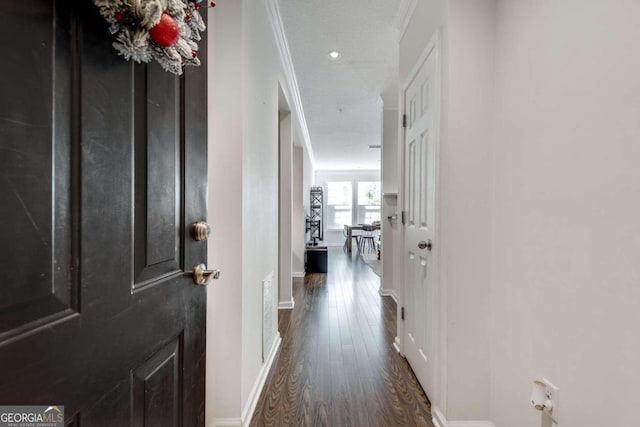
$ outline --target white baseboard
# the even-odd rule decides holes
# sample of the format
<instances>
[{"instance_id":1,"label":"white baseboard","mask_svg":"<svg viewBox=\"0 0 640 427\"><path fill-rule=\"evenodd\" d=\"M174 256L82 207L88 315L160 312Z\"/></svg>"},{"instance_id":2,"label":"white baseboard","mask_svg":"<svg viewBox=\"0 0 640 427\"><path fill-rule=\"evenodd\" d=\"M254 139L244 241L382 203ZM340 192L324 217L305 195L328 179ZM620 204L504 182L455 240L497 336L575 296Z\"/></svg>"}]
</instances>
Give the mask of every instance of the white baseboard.
<instances>
[{"instance_id":1,"label":"white baseboard","mask_svg":"<svg viewBox=\"0 0 640 427\"><path fill-rule=\"evenodd\" d=\"M401 354L400 345L400 340L398 336L396 336L393 343L393 346L397 352Z\"/></svg>"},{"instance_id":2,"label":"white baseboard","mask_svg":"<svg viewBox=\"0 0 640 427\"><path fill-rule=\"evenodd\" d=\"M397 305L398 301L398 298L396 293L394 289L381 289L383 288L379 289L379 294L382 296L388 296L393 298Z\"/></svg>"},{"instance_id":3,"label":"white baseboard","mask_svg":"<svg viewBox=\"0 0 640 427\"><path fill-rule=\"evenodd\" d=\"M267 378L277 353L282 341L282 337L278 334L270 352L257 377L241 415L241 426L249 425Z\"/></svg>"},{"instance_id":4,"label":"white baseboard","mask_svg":"<svg viewBox=\"0 0 640 427\"><path fill-rule=\"evenodd\" d=\"M304 278L305 276L305 272L292 272L292 278Z\"/></svg>"},{"instance_id":5,"label":"white baseboard","mask_svg":"<svg viewBox=\"0 0 640 427\"><path fill-rule=\"evenodd\" d=\"M237 418L218 418L220 419L215 419L210 423L211 427L241 427L242 423L241 419Z\"/></svg>"},{"instance_id":6,"label":"white baseboard","mask_svg":"<svg viewBox=\"0 0 640 427\"><path fill-rule=\"evenodd\" d=\"M279 302L278 307L279 310L284 309L293 309L295 305L295 300L294 302L293 296L290 301L283 301Z\"/></svg>"},{"instance_id":7,"label":"white baseboard","mask_svg":"<svg viewBox=\"0 0 640 427\"><path fill-rule=\"evenodd\" d=\"M447 421L443 414L439 409L434 407L432 411L432 420L435 426L436 427L496 427L494 423L490 421Z\"/></svg>"}]
</instances>

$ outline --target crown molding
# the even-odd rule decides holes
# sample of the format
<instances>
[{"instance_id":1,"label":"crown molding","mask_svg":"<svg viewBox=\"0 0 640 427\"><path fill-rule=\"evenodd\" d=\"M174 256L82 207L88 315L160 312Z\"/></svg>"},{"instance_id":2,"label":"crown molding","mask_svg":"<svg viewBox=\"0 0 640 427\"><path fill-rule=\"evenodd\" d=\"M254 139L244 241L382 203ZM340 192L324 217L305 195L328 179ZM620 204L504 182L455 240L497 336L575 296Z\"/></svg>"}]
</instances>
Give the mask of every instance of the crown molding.
<instances>
[{"instance_id":1,"label":"crown molding","mask_svg":"<svg viewBox=\"0 0 640 427\"><path fill-rule=\"evenodd\" d=\"M393 21L393 26L398 30L399 34L398 39L402 39L407 30L410 21L418 2L417 0L401 0L400 2Z\"/></svg>"},{"instance_id":2,"label":"crown molding","mask_svg":"<svg viewBox=\"0 0 640 427\"><path fill-rule=\"evenodd\" d=\"M275 37L281 61L286 82L287 91L290 97L291 107L297 119L302 135L303 143L309 156L313 170L315 167L315 159L312 148L308 129L295 72L279 9L277 0L264 0L268 18Z\"/></svg>"}]
</instances>

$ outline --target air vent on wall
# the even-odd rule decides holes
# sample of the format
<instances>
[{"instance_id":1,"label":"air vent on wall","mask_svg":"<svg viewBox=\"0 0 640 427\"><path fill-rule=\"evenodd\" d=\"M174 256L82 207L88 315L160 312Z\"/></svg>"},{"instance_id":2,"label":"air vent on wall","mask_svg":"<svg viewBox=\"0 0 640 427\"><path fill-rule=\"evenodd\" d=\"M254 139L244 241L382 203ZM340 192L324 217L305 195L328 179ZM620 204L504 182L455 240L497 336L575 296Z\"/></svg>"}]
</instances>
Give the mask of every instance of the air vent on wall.
<instances>
[{"instance_id":1,"label":"air vent on wall","mask_svg":"<svg viewBox=\"0 0 640 427\"><path fill-rule=\"evenodd\" d=\"M381 145L369 145L369 148L372 149L380 149L381 147Z\"/></svg>"}]
</instances>

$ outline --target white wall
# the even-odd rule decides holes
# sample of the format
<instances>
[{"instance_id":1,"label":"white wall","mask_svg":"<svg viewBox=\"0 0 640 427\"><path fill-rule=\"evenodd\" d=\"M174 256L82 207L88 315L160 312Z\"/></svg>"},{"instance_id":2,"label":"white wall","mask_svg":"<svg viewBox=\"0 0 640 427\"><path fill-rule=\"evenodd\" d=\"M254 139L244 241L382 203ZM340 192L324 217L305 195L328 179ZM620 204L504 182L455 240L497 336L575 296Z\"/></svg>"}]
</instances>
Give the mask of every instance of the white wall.
<instances>
[{"instance_id":1,"label":"white wall","mask_svg":"<svg viewBox=\"0 0 640 427\"><path fill-rule=\"evenodd\" d=\"M306 148L303 146L302 186L303 188L302 193L303 215L303 221L306 221L307 216L310 214L310 188L315 185L315 172L312 161ZM310 235L309 233L305 231L303 239L303 244L305 247ZM306 227L306 222L305 223L304 227Z\"/></svg>"},{"instance_id":2,"label":"white wall","mask_svg":"<svg viewBox=\"0 0 640 427\"><path fill-rule=\"evenodd\" d=\"M258 376L263 366L262 357L262 280L271 273L278 278L278 144L278 81L284 80L278 52L263 2L259 0L243 0L243 46L243 63L242 72L244 89L242 93L243 107L243 199L242 224L243 234L242 327L242 355L241 359L242 373L241 398L243 406L247 404Z\"/></svg>"},{"instance_id":3,"label":"white wall","mask_svg":"<svg viewBox=\"0 0 640 427\"><path fill-rule=\"evenodd\" d=\"M292 252L293 195L292 191L293 187L292 183L293 179L293 132L292 117L289 112L280 111L279 134L279 174L280 178L279 185L279 240L278 244L279 258L279 272L278 276L279 286L279 307L290 307L292 299L292 263L293 259Z\"/></svg>"},{"instance_id":4,"label":"white wall","mask_svg":"<svg viewBox=\"0 0 640 427\"><path fill-rule=\"evenodd\" d=\"M302 198L302 203L305 208L305 213L309 214L309 207L311 204L311 196L308 191L312 189L310 188L315 185L316 173L308 153L306 149L303 150L302 169L302 176L303 187Z\"/></svg>"},{"instance_id":5,"label":"white wall","mask_svg":"<svg viewBox=\"0 0 640 427\"><path fill-rule=\"evenodd\" d=\"M307 149L303 147L303 206L305 218L310 212L310 188L315 185L315 171ZM305 242L308 237L308 234L305 234Z\"/></svg>"},{"instance_id":6,"label":"white wall","mask_svg":"<svg viewBox=\"0 0 640 427\"><path fill-rule=\"evenodd\" d=\"M382 116L382 167L381 171L382 177L382 189L383 193L398 193L399 186L398 151L399 119L397 106L390 108L385 107Z\"/></svg>"},{"instance_id":7,"label":"white wall","mask_svg":"<svg viewBox=\"0 0 640 427\"><path fill-rule=\"evenodd\" d=\"M309 215L310 201L310 187L315 185L315 171L312 164L311 160L306 149L303 148L303 203L305 215Z\"/></svg>"},{"instance_id":8,"label":"white wall","mask_svg":"<svg viewBox=\"0 0 640 427\"><path fill-rule=\"evenodd\" d=\"M447 418L454 420L486 420L490 418L489 407L490 357L489 336L490 253L488 243L490 239L491 205L490 188L491 170L489 166L492 137L493 74L495 11L493 0L450 0L449 5L449 35L448 136L442 150L440 175L443 181L442 195L446 200L446 265L447 319L447 388L448 392Z\"/></svg>"},{"instance_id":9,"label":"white wall","mask_svg":"<svg viewBox=\"0 0 640 427\"><path fill-rule=\"evenodd\" d=\"M258 0L220 1L216 8L209 10L210 72L209 98L210 128L209 174L210 178L209 208L212 236L209 246L208 265L222 269L222 278L210 287L208 295L207 352L207 400L206 407L207 425L240 425L243 412L246 416L254 397L259 393L260 380L268 367L262 362L262 281L271 274L278 276L278 82L285 81L279 54L263 1ZM273 316L273 326L277 329L277 316Z\"/></svg>"},{"instance_id":10,"label":"white wall","mask_svg":"<svg viewBox=\"0 0 640 427\"><path fill-rule=\"evenodd\" d=\"M388 221L388 216L399 216L398 195L399 167L398 156L399 115L396 101L396 106L392 108L384 107L382 119L382 167L381 171L383 192L381 221L382 225L382 276L380 288L381 294L396 297L396 288L400 282L400 270L397 266L400 260L399 248L401 229L400 220Z\"/></svg>"},{"instance_id":11,"label":"white wall","mask_svg":"<svg viewBox=\"0 0 640 427\"><path fill-rule=\"evenodd\" d=\"M640 143L640 56L636 53L640 42L640 3L634 0L596 1L511 0L498 2L497 31L495 140L493 153L491 266L492 276L492 361L491 412L498 427L540 427L540 416L526 405L532 379L545 376L561 388L560 427L622 427L638 425L638 396L640 349L638 330L640 323L640 262L640 201Z\"/></svg>"},{"instance_id":12,"label":"white wall","mask_svg":"<svg viewBox=\"0 0 640 427\"><path fill-rule=\"evenodd\" d=\"M291 231L292 241L291 246L292 250L291 254L292 260L292 272L293 276L304 276L305 270L304 262L305 242L305 212L303 203L304 183L304 172L303 170L304 162L303 158L304 154L304 150L301 146L293 145L293 151L292 162L293 166L292 173L292 210Z\"/></svg>"}]
</instances>

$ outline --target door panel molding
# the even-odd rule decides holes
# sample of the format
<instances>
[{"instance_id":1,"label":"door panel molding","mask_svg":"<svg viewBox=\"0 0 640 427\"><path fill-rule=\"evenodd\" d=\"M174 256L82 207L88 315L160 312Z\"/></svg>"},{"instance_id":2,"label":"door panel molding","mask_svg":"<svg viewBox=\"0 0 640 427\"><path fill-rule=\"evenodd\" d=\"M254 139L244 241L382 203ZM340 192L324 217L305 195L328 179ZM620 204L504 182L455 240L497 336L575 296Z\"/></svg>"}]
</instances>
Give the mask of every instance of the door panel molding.
<instances>
[{"instance_id":1,"label":"door panel molding","mask_svg":"<svg viewBox=\"0 0 640 427\"><path fill-rule=\"evenodd\" d=\"M134 280L132 286L133 292L162 283L185 270L184 261L184 207L184 172L182 166L184 159L184 135L182 131L184 118L181 112L184 88L179 77L165 72L159 67L142 64L134 68L134 86L133 107L135 112L133 149L134 155L134 210L133 214Z\"/></svg>"},{"instance_id":2,"label":"door panel molding","mask_svg":"<svg viewBox=\"0 0 640 427\"><path fill-rule=\"evenodd\" d=\"M3 171L0 188L6 196L0 208L0 217L14 219L0 223L0 240L5 247L12 248L0 258L0 270L7 273L0 288L0 346L10 339L16 339L39 328L73 316L80 308L79 278L79 208L78 201L80 164L79 155L78 123L72 112L77 110L80 81L75 78L81 59L77 53L78 29L70 8L61 0L37 7L42 20L48 23L36 29L32 37L18 38L12 41L15 45L7 54L3 78L7 83L2 86L0 98L14 100L0 106L0 138L2 142L0 167ZM22 111L15 108L16 104L28 106L34 97L46 101L37 107ZM34 6L28 3L20 2L13 6L18 14L31 10ZM41 51L47 61L42 63L42 58L22 53L35 50ZM51 204L42 204L45 199Z\"/></svg>"},{"instance_id":3,"label":"door panel molding","mask_svg":"<svg viewBox=\"0 0 640 427\"><path fill-rule=\"evenodd\" d=\"M180 425L182 417L183 385L183 363L182 359L184 340L183 331L179 336L159 349L147 360L131 371L131 426L153 426L170 424L176 426ZM171 401L171 405L162 406L157 403ZM161 400L157 397L162 394Z\"/></svg>"},{"instance_id":4,"label":"door panel molding","mask_svg":"<svg viewBox=\"0 0 640 427\"><path fill-rule=\"evenodd\" d=\"M399 307L405 309L405 322L398 315L398 346L401 354L408 358L410 340L407 335L411 333L415 341L431 342L432 349L415 348L413 357L427 358L430 382L426 389L430 398L439 403L446 402L446 323L442 321L446 313L446 294L443 289L442 273L438 267L442 258L440 233L441 229L437 206L439 202L439 164L440 112L442 105L440 96L441 84L440 34L436 31L415 64L402 87L401 96L402 113L408 116L408 126L403 129L401 148L402 187L399 192L399 202L408 217L402 236L404 263L411 262L412 269L403 268ZM433 250L427 254L417 253L418 240L414 233L429 233L434 243ZM433 60L433 73L422 82L414 84L416 93L407 94L407 90L414 82L427 60ZM434 279L432 290L409 287L409 282L421 276L425 271ZM423 165L433 169L430 176L424 174L411 182L406 173ZM433 193L433 206L426 205L420 197L417 202L406 199L409 194L416 195L429 192ZM430 335L419 338L413 328L415 322L428 325ZM416 298L424 299L425 303L420 311L410 307ZM416 134L416 127L423 128L426 119L432 123L424 133L422 128L420 134ZM413 141L413 155L407 152L409 140ZM409 251L413 254L413 260L409 260Z\"/></svg>"}]
</instances>

